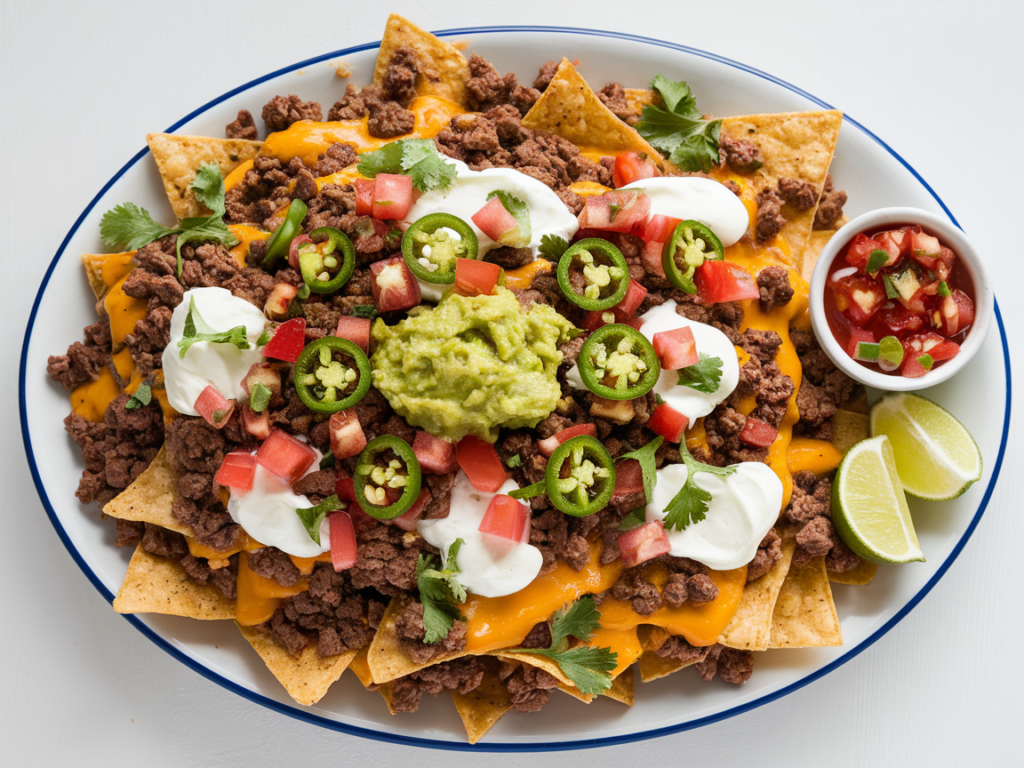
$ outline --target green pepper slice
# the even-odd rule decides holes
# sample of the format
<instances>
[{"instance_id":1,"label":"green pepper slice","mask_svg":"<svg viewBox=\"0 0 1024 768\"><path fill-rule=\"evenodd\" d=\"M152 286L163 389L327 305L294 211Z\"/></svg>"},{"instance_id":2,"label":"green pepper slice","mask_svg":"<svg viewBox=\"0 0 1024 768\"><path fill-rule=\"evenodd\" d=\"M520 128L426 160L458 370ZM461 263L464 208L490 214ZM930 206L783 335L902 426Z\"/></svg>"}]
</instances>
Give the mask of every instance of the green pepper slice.
<instances>
[{"instance_id":1,"label":"green pepper slice","mask_svg":"<svg viewBox=\"0 0 1024 768\"><path fill-rule=\"evenodd\" d=\"M630 283L628 266L620 250L610 242L599 238L587 238L574 244L563 253L557 266L557 279L563 294L571 301L585 310L598 311L608 309L620 303L625 296ZM577 291L570 278L570 273L575 261L582 264L582 279L586 282L582 295Z\"/></svg>"},{"instance_id":2,"label":"green pepper slice","mask_svg":"<svg viewBox=\"0 0 1024 768\"><path fill-rule=\"evenodd\" d=\"M266 254L261 264L262 268L269 268L278 259L287 255L292 239L301 232L301 224L307 212L308 208L305 202L299 199L293 199L290 204L289 209L284 221L275 229L268 242Z\"/></svg>"},{"instance_id":3,"label":"green pepper slice","mask_svg":"<svg viewBox=\"0 0 1024 768\"><path fill-rule=\"evenodd\" d=\"M311 292L322 294L332 293L342 288L352 276L355 265L355 249L349 237L335 228L323 227L313 231L310 235L312 241L298 246L298 254L300 269L303 279ZM316 242L319 237L326 237L324 241Z\"/></svg>"},{"instance_id":4,"label":"green pepper slice","mask_svg":"<svg viewBox=\"0 0 1024 768\"><path fill-rule=\"evenodd\" d=\"M456 258L476 259L478 255L478 239L472 227L462 219L448 213L433 213L420 218L407 229L402 239L401 248L404 259L415 276L425 282L449 284L454 283ZM458 234L460 239L455 239L446 229Z\"/></svg>"},{"instance_id":5,"label":"green pepper slice","mask_svg":"<svg viewBox=\"0 0 1024 768\"><path fill-rule=\"evenodd\" d=\"M694 220L686 220L677 225L672 235L665 243L662 254L662 264L668 279L674 286L687 293L694 294L698 292L693 280L694 271L706 260L720 260L724 258L724 249L720 240L708 227Z\"/></svg>"},{"instance_id":6,"label":"green pepper slice","mask_svg":"<svg viewBox=\"0 0 1024 768\"><path fill-rule=\"evenodd\" d=\"M402 515L411 508L420 494L422 477L420 465L411 447L402 439L392 435L382 435L370 441L358 457L354 473L354 491L358 505L369 516L382 520L393 519ZM400 489L402 493L396 502L386 505L389 489L392 493ZM395 455L384 464L379 462L379 457L389 451Z\"/></svg>"},{"instance_id":7,"label":"green pepper slice","mask_svg":"<svg viewBox=\"0 0 1024 768\"><path fill-rule=\"evenodd\" d=\"M551 503L563 513L579 517L588 516L606 507L614 490L616 474L614 462L607 450L595 437L584 435L569 439L555 450L548 462L545 474L545 488Z\"/></svg>"},{"instance_id":8,"label":"green pepper slice","mask_svg":"<svg viewBox=\"0 0 1024 768\"><path fill-rule=\"evenodd\" d=\"M635 399L648 393L656 384L660 376L661 368L659 360L650 341L634 328L623 324L608 324L591 333L581 348L577 362L580 377L587 388L600 397L613 400Z\"/></svg>"},{"instance_id":9,"label":"green pepper slice","mask_svg":"<svg viewBox=\"0 0 1024 768\"><path fill-rule=\"evenodd\" d=\"M368 392L371 381L371 370L369 360L359 347L351 341L333 336L326 336L307 345L300 354L295 365L294 382L297 393L304 404L314 412L327 414L341 411L358 403ZM335 357L350 358L354 366Z\"/></svg>"}]
</instances>

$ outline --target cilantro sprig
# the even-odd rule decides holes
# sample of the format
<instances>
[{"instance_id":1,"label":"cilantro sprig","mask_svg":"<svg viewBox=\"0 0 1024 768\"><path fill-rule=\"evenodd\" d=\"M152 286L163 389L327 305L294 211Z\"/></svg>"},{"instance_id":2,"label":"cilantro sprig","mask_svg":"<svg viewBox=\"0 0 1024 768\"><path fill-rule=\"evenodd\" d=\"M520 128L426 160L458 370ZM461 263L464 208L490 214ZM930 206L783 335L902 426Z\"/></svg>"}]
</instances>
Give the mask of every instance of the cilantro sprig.
<instances>
[{"instance_id":1,"label":"cilantro sprig","mask_svg":"<svg viewBox=\"0 0 1024 768\"><path fill-rule=\"evenodd\" d=\"M555 661L561 670L580 692L587 695L597 695L611 687L610 673L617 665L617 654L610 649L581 645L573 648L569 648L569 638L573 637L584 643L588 642L599 625L600 614L592 596L587 595L564 607L555 613L550 622L552 642L548 649L532 649L520 648L502 651L502 653L527 653L545 656Z\"/></svg>"},{"instance_id":2,"label":"cilantro sprig","mask_svg":"<svg viewBox=\"0 0 1024 768\"><path fill-rule=\"evenodd\" d=\"M685 530L689 525L705 520L708 509L708 504L712 499L712 494L695 484L695 477L698 472L703 472L724 477L735 473L737 467L717 467L699 462L691 456L684 440L679 445L680 455L688 471L686 482L665 508L666 515L663 521L665 529Z\"/></svg>"},{"instance_id":3,"label":"cilantro sprig","mask_svg":"<svg viewBox=\"0 0 1024 768\"><path fill-rule=\"evenodd\" d=\"M457 169L454 164L446 162L431 140L421 139L402 139L384 145L379 150L362 154L357 169L366 178L373 178L379 173L405 174L411 177L415 188L423 193L437 189L446 189L457 175Z\"/></svg>"},{"instance_id":4,"label":"cilantro sprig","mask_svg":"<svg viewBox=\"0 0 1024 768\"><path fill-rule=\"evenodd\" d=\"M190 186L194 192L197 200L212 211L211 216L189 217L181 220L176 228L169 228L153 220L148 211L132 203L124 203L116 206L104 214L100 226L101 239L109 251L136 250L156 240L171 234L177 234L177 274L180 278L182 270L181 247L188 242L213 241L228 247L235 245L239 242L223 222L225 211L225 187L219 166L213 162L202 165Z\"/></svg>"},{"instance_id":5,"label":"cilantro sprig","mask_svg":"<svg viewBox=\"0 0 1024 768\"><path fill-rule=\"evenodd\" d=\"M617 458L617 463L632 459L638 460L641 468L646 504L651 502L653 490L656 480L656 452L664 441L664 437L658 436L641 448L621 455ZM623 520L619 527L619 531L625 531L637 527L645 522L645 508L641 506L629 513Z\"/></svg>"},{"instance_id":6,"label":"cilantro sprig","mask_svg":"<svg viewBox=\"0 0 1024 768\"><path fill-rule=\"evenodd\" d=\"M678 385L685 386L704 393L712 394L717 391L722 376L723 362L720 357L711 357L704 353L699 353L699 362L679 370L678 375Z\"/></svg>"},{"instance_id":7,"label":"cilantro sprig","mask_svg":"<svg viewBox=\"0 0 1024 768\"><path fill-rule=\"evenodd\" d=\"M569 246L568 241L557 235L546 234L542 236L541 243L538 250L541 256L549 261L557 263Z\"/></svg>"},{"instance_id":8,"label":"cilantro sprig","mask_svg":"<svg viewBox=\"0 0 1024 768\"><path fill-rule=\"evenodd\" d=\"M320 529L323 521L329 513L346 509L346 503L340 501L338 495L333 495L324 499L321 503L310 508L302 508L296 509L296 513L311 539L317 544L321 545Z\"/></svg>"},{"instance_id":9,"label":"cilantro sprig","mask_svg":"<svg viewBox=\"0 0 1024 768\"><path fill-rule=\"evenodd\" d=\"M441 641L446 638L455 621L464 619L458 606L466 601L467 595L465 589L456 578L461 572L457 564L457 555L465 540L458 538L449 547L446 555L443 570L433 569L433 555L419 555L416 568L417 585L422 605L425 631L424 643L429 644Z\"/></svg>"},{"instance_id":10,"label":"cilantro sprig","mask_svg":"<svg viewBox=\"0 0 1024 768\"><path fill-rule=\"evenodd\" d=\"M645 106L636 127L640 135L678 167L687 171L707 171L719 162L719 137L721 125L721 120L705 121L687 82L672 81L659 74L652 81L651 86L664 100L666 108L651 105Z\"/></svg>"},{"instance_id":11,"label":"cilantro sprig","mask_svg":"<svg viewBox=\"0 0 1024 768\"><path fill-rule=\"evenodd\" d=\"M176 343L180 350L180 357L184 358L189 348L194 344L201 341L208 341L212 343L229 343L234 345L239 349L250 349L250 344L248 340L246 327L242 325L220 332L216 331L205 322L197 310L194 297L190 297L189 311L185 319L183 338Z\"/></svg>"},{"instance_id":12,"label":"cilantro sprig","mask_svg":"<svg viewBox=\"0 0 1024 768\"><path fill-rule=\"evenodd\" d=\"M151 384L147 381L141 382L136 390L125 405L125 409L135 409L149 405L152 400Z\"/></svg>"}]
</instances>

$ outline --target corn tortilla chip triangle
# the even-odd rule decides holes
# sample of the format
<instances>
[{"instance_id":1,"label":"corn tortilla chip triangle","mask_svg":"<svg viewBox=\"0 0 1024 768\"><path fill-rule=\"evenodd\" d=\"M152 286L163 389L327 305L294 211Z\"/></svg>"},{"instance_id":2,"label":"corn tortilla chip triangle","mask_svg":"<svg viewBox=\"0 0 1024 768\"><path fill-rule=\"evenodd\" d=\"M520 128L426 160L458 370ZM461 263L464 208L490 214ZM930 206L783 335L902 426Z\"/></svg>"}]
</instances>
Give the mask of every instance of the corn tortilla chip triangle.
<instances>
[{"instance_id":1,"label":"corn tortilla chip triangle","mask_svg":"<svg viewBox=\"0 0 1024 768\"><path fill-rule=\"evenodd\" d=\"M634 676L632 666L625 668L622 673L615 677L610 688L604 691L602 695L609 698L624 704L628 706L632 706L634 702Z\"/></svg>"},{"instance_id":2,"label":"corn tortilla chip triangle","mask_svg":"<svg viewBox=\"0 0 1024 768\"><path fill-rule=\"evenodd\" d=\"M97 300L102 299L108 289L102 277L103 266L108 257L108 254L83 254L81 258L87 277L90 286Z\"/></svg>"},{"instance_id":3,"label":"corn tortilla chip triangle","mask_svg":"<svg viewBox=\"0 0 1024 768\"><path fill-rule=\"evenodd\" d=\"M749 650L765 650L768 646L771 633L774 608L789 569L796 541L787 537L782 544L782 558L774 564L769 572L745 586L736 613L718 638L718 642L728 647Z\"/></svg>"},{"instance_id":4,"label":"corn tortilla chip triangle","mask_svg":"<svg viewBox=\"0 0 1024 768\"><path fill-rule=\"evenodd\" d=\"M396 618L407 605L407 600L393 597L384 613L367 655L367 662L373 681L378 684L387 683L437 663L469 655L462 651L443 658L438 658L425 663L416 663L407 654L401 644L395 625Z\"/></svg>"},{"instance_id":5,"label":"corn tortilla chip triangle","mask_svg":"<svg viewBox=\"0 0 1024 768\"><path fill-rule=\"evenodd\" d=\"M238 139L219 139L196 136L182 136L170 134L147 134L147 142L156 162L167 195L173 211L179 219L209 214L208 210L197 201L190 186L201 166L206 163L216 163L225 177L237 166L253 158L258 153L263 142Z\"/></svg>"},{"instance_id":6,"label":"corn tortilla chip triangle","mask_svg":"<svg viewBox=\"0 0 1024 768\"><path fill-rule=\"evenodd\" d=\"M154 613L179 616L203 620L233 619L235 615L235 602L228 599L212 584L203 585L191 579L182 568L172 561L145 551L140 544L133 555L120 590L113 603L114 610L121 614L136 613Z\"/></svg>"},{"instance_id":7,"label":"corn tortilla chip triangle","mask_svg":"<svg viewBox=\"0 0 1024 768\"><path fill-rule=\"evenodd\" d=\"M155 524L186 536L192 536L192 530L175 520L171 512L173 503L177 497L177 484L179 475L170 465L167 459L165 447L161 447L149 467L124 490L104 506L103 511L105 515L121 519Z\"/></svg>"},{"instance_id":8,"label":"corn tortilla chip triangle","mask_svg":"<svg viewBox=\"0 0 1024 768\"><path fill-rule=\"evenodd\" d=\"M476 744L512 707L511 698L504 683L494 674L485 674L480 686L468 694L461 694L456 691L452 691L455 706L462 721L470 744Z\"/></svg>"},{"instance_id":9,"label":"corn tortilla chip triangle","mask_svg":"<svg viewBox=\"0 0 1024 768\"><path fill-rule=\"evenodd\" d=\"M839 409L832 418L833 434L832 443L837 450L844 454L855 444L869 437L869 415L850 410Z\"/></svg>"},{"instance_id":10,"label":"corn tortilla chip triangle","mask_svg":"<svg viewBox=\"0 0 1024 768\"><path fill-rule=\"evenodd\" d=\"M294 657L270 636L253 627L238 625L242 634L262 659L270 671L297 703L308 706L318 702L349 665L357 651L348 651L333 657L320 658L315 644L307 646L298 657Z\"/></svg>"},{"instance_id":11,"label":"corn tortilla chip triangle","mask_svg":"<svg viewBox=\"0 0 1024 768\"><path fill-rule=\"evenodd\" d=\"M653 651L645 651L638 663L642 682L647 683L675 673L696 663L696 660L683 662L673 658L662 658Z\"/></svg>"},{"instance_id":12,"label":"corn tortilla chip triangle","mask_svg":"<svg viewBox=\"0 0 1024 768\"><path fill-rule=\"evenodd\" d=\"M568 60L563 58L552 80L540 98L521 121L528 128L547 130L569 140L585 149L590 148L614 152L631 150L649 155L664 172L676 172L675 168L647 143L635 130L612 113Z\"/></svg>"},{"instance_id":13,"label":"corn tortilla chip triangle","mask_svg":"<svg viewBox=\"0 0 1024 768\"><path fill-rule=\"evenodd\" d=\"M804 567L792 567L789 572L780 592L774 608L769 648L798 648L842 645L842 636L823 557L816 557Z\"/></svg>"},{"instance_id":14,"label":"corn tortilla chip triangle","mask_svg":"<svg viewBox=\"0 0 1024 768\"><path fill-rule=\"evenodd\" d=\"M417 84L417 93L442 97L462 106L466 105L466 83L470 76L469 66L465 58L457 49L397 14L391 14L387 23L376 62L373 81L377 85L381 84L389 63L399 48L405 48L413 53L419 72Z\"/></svg>"},{"instance_id":15,"label":"corn tortilla chip triangle","mask_svg":"<svg viewBox=\"0 0 1024 768\"><path fill-rule=\"evenodd\" d=\"M878 568L878 564L868 560L861 560L861 562L856 568L840 573L828 571L829 582L847 585L861 586L869 584L877 574Z\"/></svg>"}]
</instances>

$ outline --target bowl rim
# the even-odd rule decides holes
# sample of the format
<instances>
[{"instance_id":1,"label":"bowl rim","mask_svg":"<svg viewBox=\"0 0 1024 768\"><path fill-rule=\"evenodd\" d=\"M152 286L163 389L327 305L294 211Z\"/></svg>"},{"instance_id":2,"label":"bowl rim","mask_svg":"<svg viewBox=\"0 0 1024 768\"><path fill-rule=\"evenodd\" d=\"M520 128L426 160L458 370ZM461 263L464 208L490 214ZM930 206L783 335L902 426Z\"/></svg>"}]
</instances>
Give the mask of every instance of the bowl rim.
<instances>
[{"instance_id":1,"label":"bowl rim","mask_svg":"<svg viewBox=\"0 0 1024 768\"><path fill-rule=\"evenodd\" d=\"M981 348L991 324L994 300L992 288L977 249L958 225L925 210L909 207L896 206L876 209L854 218L838 230L824 246L815 265L810 282L809 305L812 327L822 349L838 368L859 383L884 391L914 391L932 387L950 379L965 367ZM850 357L834 336L827 322L824 305L825 284L832 263L849 241L859 233L890 224L919 224L952 248L968 272L975 288L975 319L958 355L953 359L917 378L910 378L878 372L861 365Z\"/></svg>"}]
</instances>

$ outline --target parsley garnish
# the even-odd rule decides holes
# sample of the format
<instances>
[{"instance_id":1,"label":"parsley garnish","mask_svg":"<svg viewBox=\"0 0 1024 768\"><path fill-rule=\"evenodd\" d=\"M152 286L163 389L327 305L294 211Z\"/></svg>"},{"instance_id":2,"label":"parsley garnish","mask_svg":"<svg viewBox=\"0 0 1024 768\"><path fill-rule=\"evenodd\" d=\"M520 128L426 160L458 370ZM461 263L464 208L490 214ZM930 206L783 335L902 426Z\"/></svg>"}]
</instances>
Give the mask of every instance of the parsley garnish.
<instances>
[{"instance_id":1,"label":"parsley garnish","mask_svg":"<svg viewBox=\"0 0 1024 768\"><path fill-rule=\"evenodd\" d=\"M717 391L722 375L723 361L717 357L711 357L704 353L699 354L700 361L690 366L680 369L678 373L678 385L686 386L701 392L712 394Z\"/></svg>"},{"instance_id":2,"label":"parsley garnish","mask_svg":"<svg viewBox=\"0 0 1024 768\"><path fill-rule=\"evenodd\" d=\"M142 381L125 406L126 409L135 409L140 407L147 406L151 403L152 397L151 386L147 381Z\"/></svg>"},{"instance_id":3,"label":"parsley garnish","mask_svg":"<svg viewBox=\"0 0 1024 768\"><path fill-rule=\"evenodd\" d=\"M538 250L541 256L550 261L557 263L568 248L570 244L563 238L556 235L546 234L542 236L541 243Z\"/></svg>"},{"instance_id":4,"label":"parsley garnish","mask_svg":"<svg viewBox=\"0 0 1024 768\"><path fill-rule=\"evenodd\" d=\"M326 498L319 504L313 507L296 509L296 513L310 537L316 544L321 545L320 527L323 521L329 513L345 509L347 505L339 500L338 495L333 495Z\"/></svg>"},{"instance_id":5,"label":"parsley garnish","mask_svg":"<svg viewBox=\"0 0 1024 768\"><path fill-rule=\"evenodd\" d=\"M587 695L597 695L608 689L612 683L610 673L616 666L618 655L609 648L599 648L582 645L569 649L569 638L574 637L584 643L588 642L599 625L600 613L597 609L593 597L588 595L557 611L552 618L550 624L552 643L549 649L528 649L522 648L507 650L501 653L528 653L546 656L556 662L561 670L580 692Z\"/></svg>"},{"instance_id":6,"label":"parsley garnish","mask_svg":"<svg viewBox=\"0 0 1024 768\"><path fill-rule=\"evenodd\" d=\"M457 605L466 601L467 594L464 588L456 578L461 572L457 564L457 555L464 541L460 537L449 546L445 560L445 567L441 571L432 568L433 556L419 554L416 569L417 584L423 609L423 615L425 631L424 644L430 644L438 642L446 638L455 621L464 619Z\"/></svg>"},{"instance_id":7,"label":"parsley garnish","mask_svg":"<svg viewBox=\"0 0 1024 768\"><path fill-rule=\"evenodd\" d=\"M457 175L457 169L455 165L445 161L431 140L421 139L403 139L386 144L377 151L365 153L360 156L358 171L368 178L373 178L379 173L405 174L410 176L416 189L422 192L447 188Z\"/></svg>"},{"instance_id":8,"label":"parsley garnish","mask_svg":"<svg viewBox=\"0 0 1024 768\"><path fill-rule=\"evenodd\" d=\"M681 169L688 171L707 171L719 162L719 137L721 120L705 121L686 82L670 80L659 74L652 80L651 87L660 94L664 101L667 109L651 105L645 106L636 127L641 136Z\"/></svg>"},{"instance_id":9,"label":"parsley garnish","mask_svg":"<svg viewBox=\"0 0 1024 768\"><path fill-rule=\"evenodd\" d=\"M196 195L197 200L212 211L212 215L204 217L192 217L181 220L176 228L168 228L154 221L148 212L132 203L126 203L116 206L104 214L100 226L101 237L104 244L111 251L136 250L156 240L171 234L177 234L177 274L180 278L182 270L181 248L186 243L212 240L222 245L233 246L239 242L222 221L225 209L223 180L219 166L214 163L206 163L200 169L191 185Z\"/></svg>"},{"instance_id":10,"label":"parsley garnish","mask_svg":"<svg viewBox=\"0 0 1024 768\"><path fill-rule=\"evenodd\" d=\"M546 483L542 481L528 486L510 491L508 495L512 498L519 500L528 499L538 496L546 492Z\"/></svg>"},{"instance_id":11,"label":"parsley garnish","mask_svg":"<svg viewBox=\"0 0 1024 768\"><path fill-rule=\"evenodd\" d=\"M680 455L688 471L686 483L665 508L666 515L663 521L665 529L685 530L690 524L704 520L712 497L710 493L696 485L694 481L696 473L703 472L720 476L728 476L737 471L735 467L717 467L699 462L691 456L683 440L679 446Z\"/></svg>"},{"instance_id":12,"label":"parsley garnish","mask_svg":"<svg viewBox=\"0 0 1024 768\"><path fill-rule=\"evenodd\" d=\"M356 305L352 307L352 315L361 318L373 319L378 316L379 313L375 306L371 304L364 305Z\"/></svg>"},{"instance_id":13,"label":"parsley garnish","mask_svg":"<svg viewBox=\"0 0 1024 768\"><path fill-rule=\"evenodd\" d=\"M189 311L186 317L183 338L176 344L180 349L180 357L184 358L187 351L193 344L202 341L208 341L212 343L228 343L233 344L239 349L249 349L250 345L246 335L246 329L244 325L237 326L227 331L217 332L205 323L195 306L194 295L190 300Z\"/></svg>"},{"instance_id":14,"label":"parsley garnish","mask_svg":"<svg viewBox=\"0 0 1024 768\"><path fill-rule=\"evenodd\" d=\"M487 195L487 200L498 197L506 211L514 217L518 224L518 238L516 243L501 243L515 247L525 247L532 240L532 230L529 209L525 202L509 193L501 190L495 190Z\"/></svg>"},{"instance_id":15,"label":"parsley garnish","mask_svg":"<svg viewBox=\"0 0 1024 768\"><path fill-rule=\"evenodd\" d=\"M506 462L506 466L513 469L522 466L522 459L519 453L513 456Z\"/></svg>"}]
</instances>

